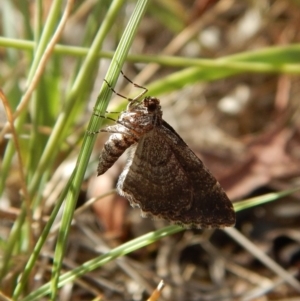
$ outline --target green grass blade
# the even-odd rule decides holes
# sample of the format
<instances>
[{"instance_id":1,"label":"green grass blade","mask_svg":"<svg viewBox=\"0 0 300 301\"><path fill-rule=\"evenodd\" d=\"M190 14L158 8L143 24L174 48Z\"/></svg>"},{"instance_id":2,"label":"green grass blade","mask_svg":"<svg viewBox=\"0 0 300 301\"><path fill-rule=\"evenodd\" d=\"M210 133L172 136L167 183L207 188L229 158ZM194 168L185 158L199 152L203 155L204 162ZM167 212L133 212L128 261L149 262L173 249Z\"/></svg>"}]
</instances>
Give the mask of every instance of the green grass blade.
<instances>
[{"instance_id":1,"label":"green grass blade","mask_svg":"<svg viewBox=\"0 0 300 301\"><path fill-rule=\"evenodd\" d=\"M293 189L285 190L278 192L270 193L256 197L235 203L234 206L236 212L260 205L277 200L289 195L293 194L295 192L300 190L300 187L298 187Z\"/></svg>"},{"instance_id":2,"label":"green grass blade","mask_svg":"<svg viewBox=\"0 0 300 301\"><path fill-rule=\"evenodd\" d=\"M83 145L78 158L77 165L74 174L74 180L73 180L68 194L67 194L65 206L61 222L61 227L58 236L54 259L51 286L51 300L56 300L59 279L62 262L66 246L66 243L75 207L81 184L93 147L96 137L86 133L84 138ZM113 85L115 85L121 68L125 60L132 43L140 21L143 16L146 9L147 1L138 1L134 11L124 32L107 73L106 79ZM104 112L108 104L112 91L108 88L106 84L103 84L96 104L96 111ZM102 121L97 116L93 115L89 123L88 132L93 132L98 129ZM116 2L118 1L113 1L112 8Z\"/></svg>"},{"instance_id":3,"label":"green grass blade","mask_svg":"<svg viewBox=\"0 0 300 301\"><path fill-rule=\"evenodd\" d=\"M73 281L77 278L81 276L102 266L108 262L117 258L123 256L141 248L157 241L165 237L179 232L185 229L179 226L169 226L162 229L152 232L146 234L130 241L118 247L103 255L97 257L85 263L79 267L71 271L64 274L59 278L58 285L60 287L71 281ZM40 300L40 298L50 293L51 291L51 286L49 282L27 296L21 300L23 301L31 301Z\"/></svg>"},{"instance_id":4,"label":"green grass blade","mask_svg":"<svg viewBox=\"0 0 300 301\"><path fill-rule=\"evenodd\" d=\"M71 183L73 179L73 175L67 184L65 189L60 196L53 209L51 215L40 236L35 246L33 251L26 264L22 275L13 293L13 300L17 300L22 292L26 284L30 274L36 262L39 257L40 252L47 238L53 224L56 218L62 204L65 198Z\"/></svg>"}]
</instances>

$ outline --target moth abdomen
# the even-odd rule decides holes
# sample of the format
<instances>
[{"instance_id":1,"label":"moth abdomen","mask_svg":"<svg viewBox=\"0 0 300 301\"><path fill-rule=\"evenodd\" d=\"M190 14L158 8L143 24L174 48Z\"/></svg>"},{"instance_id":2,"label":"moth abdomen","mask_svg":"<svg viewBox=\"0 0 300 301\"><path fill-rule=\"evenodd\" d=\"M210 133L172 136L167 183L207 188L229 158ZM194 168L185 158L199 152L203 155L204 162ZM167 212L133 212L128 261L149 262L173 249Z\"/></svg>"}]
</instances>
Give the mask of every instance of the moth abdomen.
<instances>
[{"instance_id":1,"label":"moth abdomen","mask_svg":"<svg viewBox=\"0 0 300 301\"><path fill-rule=\"evenodd\" d=\"M136 142L134 138L132 137L128 137L127 135L123 135L118 133L115 133L110 136L109 140L105 143L99 158L99 162L98 166L97 171L98 176L106 172L117 160L124 152L131 145Z\"/></svg>"}]
</instances>

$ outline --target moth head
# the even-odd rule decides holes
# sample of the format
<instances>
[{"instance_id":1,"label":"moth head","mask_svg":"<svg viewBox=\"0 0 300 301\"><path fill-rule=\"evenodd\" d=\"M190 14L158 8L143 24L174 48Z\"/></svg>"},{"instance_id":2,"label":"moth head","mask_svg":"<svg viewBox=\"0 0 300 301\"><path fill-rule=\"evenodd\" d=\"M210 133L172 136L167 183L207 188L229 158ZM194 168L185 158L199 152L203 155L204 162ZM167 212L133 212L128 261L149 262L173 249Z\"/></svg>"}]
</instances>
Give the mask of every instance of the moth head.
<instances>
[{"instance_id":1,"label":"moth head","mask_svg":"<svg viewBox=\"0 0 300 301\"><path fill-rule=\"evenodd\" d=\"M159 99L155 98L156 97L152 97L148 96L150 97L145 97L144 102L143 100L144 104L144 107L146 107L148 112L151 113L156 111L160 111L161 108Z\"/></svg>"}]
</instances>

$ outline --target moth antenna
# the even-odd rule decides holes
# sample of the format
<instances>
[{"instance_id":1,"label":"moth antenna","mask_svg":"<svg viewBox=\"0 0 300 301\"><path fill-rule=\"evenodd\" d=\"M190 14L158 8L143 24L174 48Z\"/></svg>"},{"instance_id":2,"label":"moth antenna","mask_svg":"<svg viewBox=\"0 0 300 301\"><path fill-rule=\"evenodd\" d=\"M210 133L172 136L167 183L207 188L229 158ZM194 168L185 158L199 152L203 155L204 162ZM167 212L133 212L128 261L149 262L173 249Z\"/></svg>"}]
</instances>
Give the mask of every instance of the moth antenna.
<instances>
[{"instance_id":1,"label":"moth antenna","mask_svg":"<svg viewBox=\"0 0 300 301\"><path fill-rule=\"evenodd\" d=\"M119 93L115 90L114 89L108 82L105 78L104 80L112 92L117 95L129 101L130 102L134 100L131 98L129 98Z\"/></svg>"},{"instance_id":2,"label":"moth antenna","mask_svg":"<svg viewBox=\"0 0 300 301\"><path fill-rule=\"evenodd\" d=\"M125 75L123 71L122 70L120 71L123 77L135 87L142 89L143 91L135 97L134 98L130 98L123 95L119 93L110 85L106 79L104 79L104 80L113 93L129 101L129 105L130 107L142 98L142 96L146 94L148 91L148 89L147 88L135 83Z\"/></svg>"},{"instance_id":3,"label":"moth antenna","mask_svg":"<svg viewBox=\"0 0 300 301\"><path fill-rule=\"evenodd\" d=\"M123 71L122 70L120 71L123 77L135 87L142 89L143 91L138 95L134 98L130 100L130 106L132 105L140 99L141 99L142 96L148 92L148 89L145 87L135 83L125 75Z\"/></svg>"}]
</instances>

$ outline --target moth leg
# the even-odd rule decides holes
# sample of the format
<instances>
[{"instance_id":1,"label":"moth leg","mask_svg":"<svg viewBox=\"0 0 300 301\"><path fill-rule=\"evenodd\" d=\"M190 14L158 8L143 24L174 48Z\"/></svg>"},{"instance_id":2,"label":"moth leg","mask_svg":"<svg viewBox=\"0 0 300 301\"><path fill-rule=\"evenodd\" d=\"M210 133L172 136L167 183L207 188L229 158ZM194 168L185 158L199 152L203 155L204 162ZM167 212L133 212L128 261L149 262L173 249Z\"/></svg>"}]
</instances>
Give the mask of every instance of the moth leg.
<instances>
[{"instance_id":1,"label":"moth leg","mask_svg":"<svg viewBox=\"0 0 300 301\"><path fill-rule=\"evenodd\" d=\"M137 141L139 139L139 135L135 133L135 132L130 129L129 129L124 126L120 126L117 124L118 125L109 126L98 131L101 132L105 132L114 134L118 134L125 135L129 137L131 137Z\"/></svg>"}]
</instances>

